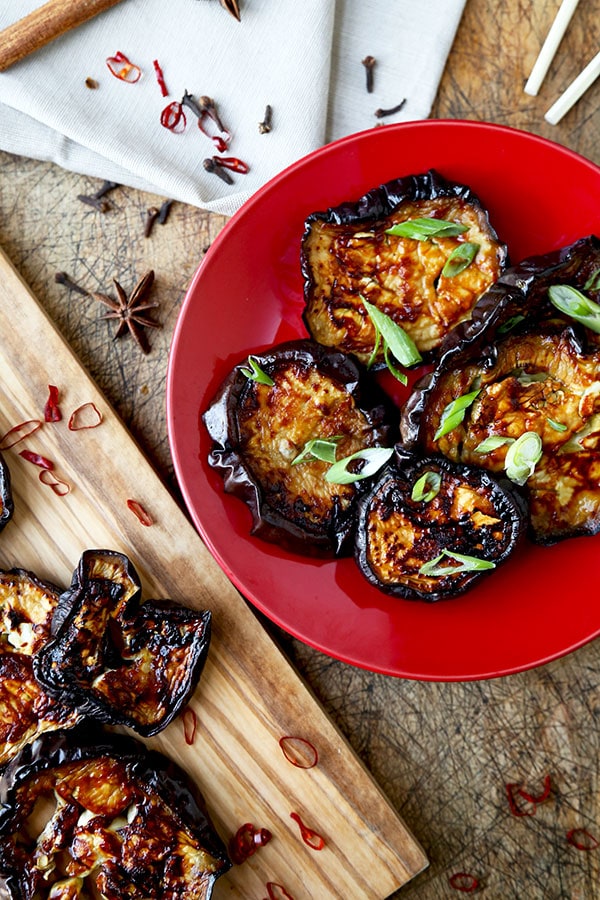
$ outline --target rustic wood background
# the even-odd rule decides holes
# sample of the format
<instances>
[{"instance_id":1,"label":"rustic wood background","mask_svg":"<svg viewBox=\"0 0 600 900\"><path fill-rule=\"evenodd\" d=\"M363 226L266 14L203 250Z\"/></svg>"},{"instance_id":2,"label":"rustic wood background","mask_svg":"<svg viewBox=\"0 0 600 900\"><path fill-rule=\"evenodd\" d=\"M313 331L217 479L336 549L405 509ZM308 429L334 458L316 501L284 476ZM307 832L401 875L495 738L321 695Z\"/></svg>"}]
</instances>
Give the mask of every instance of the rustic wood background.
<instances>
[{"instance_id":1,"label":"rustic wood background","mask_svg":"<svg viewBox=\"0 0 600 900\"><path fill-rule=\"evenodd\" d=\"M600 691L600 644L596 641L565 658L535 670L489 682L449 684L411 682L365 672L332 659L292 639L265 623L389 796L431 859L431 867L398 893L398 897L431 900L461 896L449 885L449 876L458 871L471 872L481 881L478 896L500 900L594 900L600 893L600 850L578 851L565 840L568 830L583 827L600 839L598 779ZM146 210L164 199L123 187L110 193L111 210L103 215L77 201L76 195L96 191L99 182L63 171L53 165L0 154L0 244L22 274L167 483L176 494L165 423L164 396L168 344L185 290L202 254L225 223L225 218L175 203L167 223L144 238ZM581 3L538 97L530 97L521 90L559 4L558 0L468 0L432 114L436 118L463 118L492 121L528 130L561 143L600 164L600 81L557 127L545 123L543 113L596 52L600 43L600 8L597 0ZM99 319L99 305L54 283L54 272L64 270L89 290L108 290L114 276L128 289L147 268L155 268L162 329L149 334L153 352L144 358L130 340L112 342L109 324ZM547 773L552 777L553 796L531 816L514 818L506 801L505 782L521 782L537 793ZM548 184L548 190L560 192L560 185Z\"/></svg>"}]
</instances>

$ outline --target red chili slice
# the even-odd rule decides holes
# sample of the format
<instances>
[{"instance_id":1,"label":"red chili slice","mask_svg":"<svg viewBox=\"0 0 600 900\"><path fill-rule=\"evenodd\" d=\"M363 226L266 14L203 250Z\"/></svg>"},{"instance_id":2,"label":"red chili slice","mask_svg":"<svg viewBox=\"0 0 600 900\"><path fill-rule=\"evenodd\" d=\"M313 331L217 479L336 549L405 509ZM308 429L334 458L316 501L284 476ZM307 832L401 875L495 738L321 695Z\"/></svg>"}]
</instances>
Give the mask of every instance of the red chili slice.
<instances>
[{"instance_id":1,"label":"red chili slice","mask_svg":"<svg viewBox=\"0 0 600 900\"><path fill-rule=\"evenodd\" d=\"M299 813L293 812L289 815L299 826L303 841L312 849L319 851L325 847L325 839L319 834L305 825L298 814Z\"/></svg>"},{"instance_id":2,"label":"red chili slice","mask_svg":"<svg viewBox=\"0 0 600 900\"><path fill-rule=\"evenodd\" d=\"M295 736L285 736L279 739L279 744L286 759L293 765L299 768L309 769L315 766L318 761L318 753L316 747L309 741L301 737Z\"/></svg>"},{"instance_id":3,"label":"red chili slice","mask_svg":"<svg viewBox=\"0 0 600 900\"><path fill-rule=\"evenodd\" d=\"M50 471L46 469L42 469L39 474L39 480L44 484L48 486L59 496L65 496L70 493L71 489L70 485L56 476Z\"/></svg>"},{"instance_id":4,"label":"red chili slice","mask_svg":"<svg viewBox=\"0 0 600 900\"><path fill-rule=\"evenodd\" d=\"M600 846L600 842L585 828L574 828L569 831L566 836L568 843L580 851L591 851L596 849Z\"/></svg>"},{"instance_id":5,"label":"red chili slice","mask_svg":"<svg viewBox=\"0 0 600 900\"><path fill-rule=\"evenodd\" d=\"M139 502L133 499L127 499L126 503L127 507L131 510L138 519L142 525L148 527L154 524L154 521L150 515Z\"/></svg>"},{"instance_id":6,"label":"red chili slice","mask_svg":"<svg viewBox=\"0 0 600 900\"><path fill-rule=\"evenodd\" d=\"M249 170L249 165L237 157L213 157L215 162L223 167L239 173L246 174Z\"/></svg>"},{"instance_id":7,"label":"red chili slice","mask_svg":"<svg viewBox=\"0 0 600 900\"><path fill-rule=\"evenodd\" d=\"M68 425L69 430L74 431L89 429L97 427L101 424L103 418L101 413L93 402L88 402L81 405L74 410L69 418Z\"/></svg>"},{"instance_id":8,"label":"red chili slice","mask_svg":"<svg viewBox=\"0 0 600 900\"><path fill-rule=\"evenodd\" d=\"M30 450L25 449L19 452L19 455L36 466L49 471L54 469L54 463L50 460L43 456Z\"/></svg>"},{"instance_id":9,"label":"red chili slice","mask_svg":"<svg viewBox=\"0 0 600 900\"><path fill-rule=\"evenodd\" d=\"M517 817L531 816L535 814L538 805L549 798L551 791L551 779L548 774L544 780L544 787L542 793L538 795L534 795L528 792L518 783L507 783L505 786L509 806L512 814ZM527 805L519 804L519 799L525 802Z\"/></svg>"},{"instance_id":10,"label":"red chili slice","mask_svg":"<svg viewBox=\"0 0 600 900\"><path fill-rule=\"evenodd\" d=\"M268 900L294 900L294 899L281 884L272 882L267 882L266 886L268 894Z\"/></svg>"},{"instance_id":11,"label":"red chili slice","mask_svg":"<svg viewBox=\"0 0 600 900\"><path fill-rule=\"evenodd\" d=\"M185 740L187 744L191 746L194 743L197 725L197 717L195 712L188 707L183 713L182 718Z\"/></svg>"},{"instance_id":12,"label":"red chili slice","mask_svg":"<svg viewBox=\"0 0 600 900\"><path fill-rule=\"evenodd\" d=\"M178 101L173 101L163 109L160 120L162 126L175 133L180 133L185 130L187 122L185 114L183 110L183 105Z\"/></svg>"},{"instance_id":13,"label":"red chili slice","mask_svg":"<svg viewBox=\"0 0 600 900\"><path fill-rule=\"evenodd\" d=\"M56 422L62 420L62 413L58 405L59 391L57 386L52 385L48 385L49 395L44 408L44 418L46 422Z\"/></svg>"},{"instance_id":14,"label":"red chili slice","mask_svg":"<svg viewBox=\"0 0 600 900\"><path fill-rule=\"evenodd\" d=\"M468 873L458 872L449 877L449 885L454 889L466 893L472 893L479 889L480 883L476 877Z\"/></svg>"},{"instance_id":15,"label":"red chili slice","mask_svg":"<svg viewBox=\"0 0 600 900\"><path fill-rule=\"evenodd\" d=\"M162 69L157 59L153 60L153 66L155 71L156 77L157 82L160 88L162 96L164 97L168 96L169 92L166 85Z\"/></svg>"},{"instance_id":16,"label":"red chili slice","mask_svg":"<svg viewBox=\"0 0 600 900\"><path fill-rule=\"evenodd\" d=\"M43 426L43 421L36 419L25 421L14 426L0 438L0 450L5 450L12 447L29 436Z\"/></svg>"},{"instance_id":17,"label":"red chili slice","mask_svg":"<svg viewBox=\"0 0 600 900\"><path fill-rule=\"evenodd\" d=\"M239 828L229 844L229 851L231 860L237 865L241 864L247 859L255 853L258 848L265 845L271 840L272 836L271 832L267 829L263 828L257 828L251 823L246 823Z\"/></svg>"},{"instance_id":18,"label":"red chili slice","mask_svg":"<svg viewBox=\"0 0 600 900\"><path fill-rule=\"evenodd\" d=\"M117 51L115 55L106 59L106 63L109 69L114 76L127 83L135 83L141 78L141 69L130 61L121 51Z\"/></svg>"}]
</instances>

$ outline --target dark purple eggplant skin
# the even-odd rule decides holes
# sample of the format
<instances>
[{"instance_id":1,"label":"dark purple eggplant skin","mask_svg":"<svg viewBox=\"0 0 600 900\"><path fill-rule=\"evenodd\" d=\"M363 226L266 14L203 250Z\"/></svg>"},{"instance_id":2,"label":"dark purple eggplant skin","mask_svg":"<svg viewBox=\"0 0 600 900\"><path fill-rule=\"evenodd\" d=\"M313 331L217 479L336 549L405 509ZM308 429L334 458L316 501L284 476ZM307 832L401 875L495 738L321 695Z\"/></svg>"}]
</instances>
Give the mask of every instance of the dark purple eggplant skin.
<instances>
[{"instance_id":1,"label":"dark purple eggplant skin","mask_svg":"<svg viewBox=\"0 0 600 900\"><path fill-rule=\"evenodd\" d=\"M12 517L14 510L11 488L11 480L8 465L0 452L0 531L4 528L8 522Z\"/></svg>"},{"instance_id":2,"label":"dark purple eggplant skin","mask_svg":"<svg viewBox=\"0 0 600 900\"><path fill-rule=\"evenodd\" d=\"M421 426L428 399L438 383L448 372L460 367L470 360L480 360L482 365L492 364L496 354L494 343L505 333L514 333L537 328L550 319L569 323L584 346L589 338L580 327L564 317L551 305L547 297L548 287L555 284L570 284L582 290L590 276L600 268L600 237L590 235L555 251L525 259L517 265L506 270L500 278L475 305L471 319L461 324L447 335L439 351L439 361L433 370L418 380L401 414L400 425L401 440L407 446L419 446L422 440Z\"/></svg>"},{"instance_id":3,"label":"dark purple eggplant skin","mask_svg":"<svg viewBox=\"0 0 600 900\"><path fill-rule=\"evenodd\" d=\"M250 382L241 370L249 365L246 359L230 372L201 418L212 440L212 445L208 459L210 466L223 476L225 490L245 502L252 514L251 534L268 542L272 542L298 553L315 556L339 556L351 553L354 524L355 501L348 510L334 509L329 528L321 530L310 529L299 522L285 518L270 500L268 493L258 480L244 456L241 446L237 410ZM252 356L268 376L278 367L294 361L305 367L314 368L341 385L363 415L372 436L372 446L390 446L397 434L397 410L360 364L344 353L324 347L309 339L301 339L281 344ZM360 480L354 487L356 499L367 487Z\"/></svg>"},{"instance_id":4,"label":"dark purple eggplant skin","mask_svg":"<svg viewBox=\"0 0 600 900\"><path fill-rule=\"evenodd\" d=\"M454 577L440 576L433 580L434 590L427 590L427 579L423 579L422 589L399 581L381 581L370 562L369 555L368 521L372 506L375 502L380 510L387 509L391 515L397 509L423 534L415 543L413 551L426 550L428 561L437 557L444 547L463 554L475 556L494 562L496 567L506 562L525 538L527 527L527 508L523 496L509 480L496 478L485 470L454 463L442 456L425 457L397 444L393 459L359 503L355 547L355 560L361 572L370 584L387 594L403 599L430 602L450 599L465 593L483 578L489 577L496 569L462 573ZM474 528L467 515L452 519L452 502L442 488L432 504L411 500L413 485L427 471L433 471L490 498L494 509L502 523L502 538L498 539L499 526ZM475 541L484 545L480 550L472 548Z\"/></svg>"},{"instance_id":5,"label":"dark purple eggplant skin","mask_svg":"<svg viewBox=\"0 0 600 900\"><path fill-rule=\"evenodd\" d=\"M68 731L59 731L43 735L24 747L3 771L0 780L0 896L10 900L29 900L27 873L22 871L22 856L15 847L13 838L27 814L19 805L19 790L34 780L50 775L53 769L73 763L92 761L105 757L117 761L124 766L131 781L145 797L154 796L172 811L174 828L186 830L215 860L215 872L206 875L208 882L205 898L209 900L215 880L229 870L231 865L225 845L215 829L201 791L180 767L156 750L150 750L142 743L129 736L106 733L93 723L86 723ZM166 885L145 884L148 894L140 888L139 896L159 897L162 889L168 887L174 890L173 896L187 896L185 883L172 885L165 876ZM141 846L140 863L145 852ZM140 875L145 874L141 864Z\"/></svg>"},{"instance_id":6,"label":"dark purple eggplant skin","mask_svg":"<svg viewBox=\"0 0 600 900\"><path fill-rule=\"evenodd\" d=\"M124 725L144 736L152 736L163 730L185 707L198 683L208 654L211 637L211 612L193 610L168 600L142 600L139 578L131 560L115 551L89 550L83 554L69 589L61 594L52 619L52 636L33 659L35 678L49 694L70 705L81 714L111 725ZM124 582L92 576L93 561L99 557L114 560L123 567ZM153 684L135 679L135 654L147 649L154 661L152 669ZM103 673L109 680L105 682L105 691L101 691L92 684ZM170 677L169 666L177 668L176 691ZM186 649L185 678L182 673L183 662L176 654ZM101 616L103 610L107 611L107 620L96 624L96 616ZM90 665L85 658L89 652L97 661ZM110 686L114 684L114 698L110 694Z\"/></svg>"}]
</instances>

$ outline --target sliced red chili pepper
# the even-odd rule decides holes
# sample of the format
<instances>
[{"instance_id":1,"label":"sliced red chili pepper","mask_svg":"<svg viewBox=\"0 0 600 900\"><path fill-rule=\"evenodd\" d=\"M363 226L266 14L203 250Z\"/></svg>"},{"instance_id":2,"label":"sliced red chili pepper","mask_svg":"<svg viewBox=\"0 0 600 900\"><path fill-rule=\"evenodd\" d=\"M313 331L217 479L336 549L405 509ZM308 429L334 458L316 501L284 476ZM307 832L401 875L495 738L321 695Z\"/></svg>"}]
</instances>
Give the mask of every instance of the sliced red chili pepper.
<instances>
[{"instance_id":1,"label":"sliced red chili pepper","mask_svg":"<svg viewBox=\"0 0 600 900\"><path fill-rule=\"evenodd\" d=\"M289 815L299 826L303 841L312 849L319 851L323 849L325 845L325 839L319 834L305 825L298 814L299 813L293 812Z\"/></svg>"},{"instance_id":2,"label":"sliced red chili pepper","mask_svg":"<svg viewBox=\"0 0 600 900\"><path fill-rule=\"evenodd\" d=\"M56 422L62 420L62 413L58 404L59 391L57 386L52 385L48 385L49 395L44 408L44 418L46 422Z\"/></svg>"},{"instance_id":3,"label":"sliced red chili pepper","mask_svg":"<svg viewBox=\"0 0 600 900\"><path fill-rule=\"evenodd\" d=\"M12 447L29 436L43 426L43 421L36 419L25 421L14 426L5 433L0 439L0 450L5 450Z\"/></svg>"},{"instance_id":4,"label":"sliced red chili pepper","mask_svg":"<svg viewBox=\"0 0 600 900\"><path fill-rule=\"evenodd\" d=\"M458 872L449 877L449 885L454 889L466 893L473 893L479 888L480 884L479 880L474 876L468 873Z\"/></svg>"},{"instance_id":5,"label":"sliced red chili pepper","mask_svg":"<svg viewBox=\"0 0 600 900\"><path fill-rule=\"evenodd\" d=\"M232 157L218 157L216 156L212 158L218 165L236 172L244 174L248 173L249 169L248 164L238 158Z\"/></svg>"},{"instance_id":6,"label":"sliced red chili pepper","mask_svg":"<svg viewBox=\"0 0 600 900\"><path fill-rule=\"evenodd\" d=\"M137 501L133 499L127 499L126 504L129 509L134 513L142 525L148 527L154 524L154 521L141 504Z\"/></svg>"},{"instance_id":7,"label":"sliced red chili pepper","mask_svg":"<svg viewBox=\"0 0 600 900\"><path fill-rule=\"evenodd\" d=\"M600 846L600 842L585 828L574 828L567 832L566 838L569 844L581 851L591 851L596 849Z\"/></svg>"},{"instance_id":8,"label":"sliced red chili pepper","mask_svg":"<svg viewBox=\"0 0 600 900\"><path fill-rule=\"evenodd\" d=\"M65 496L70 493L71 487L69 484L56 476L50 471L46 469L42 469L39 474L39 480L44 484L48 486L59 496Z\"/></svg>"},{"instance_id":9,"label":"sliced red chili pepper","mask_svg":"<svg viewBox=\"0 0 600 900\"><path fill-rule=\"evenodd\" d=\"M106 59L106 63L109 69L114 76L127 83L135 83L141 78L141 69L130 61L121 51L117 51L115 55Z\"/></svg>"},{"instance_id":10,"label":"sliced red chili pepper","mask_svg":"<svg viewBox=\"0 0 600 900\"><path fill-rule=\"evenodd\" d=\"M547 775L543 781L544 786L541 794L537 795L533 795L527 792L523 788L519 788L518 792L523 799L535 805L537 805L543 802L549 798L551 791L551 780L550 775Z\"/></svg>"},{"instance_id":11,"label":"sliced red chili pepper","mask_svg":"<svg viewBox=\"0 0 600 900\"><path fill-rule=\"evenodd\" d=\"M28 461L43 469L50 470L54 470L54 463L50 460L43 456L30 450L25 449L19 452L19 455Z\"/></svg>"},{"instance_id":12,"label":"sliced red chili pepper","mask_svg":"<svg viewBox=\"0 0 600 900\"><path fill-rule=\"evenodd\" d=\"M177 101L173 101L164 108L161 114L161 125L174 133L180 133L185 130L187 122L185 114L181 102Z\"/></svg>"},{"instance_id":13,"label":"sliced red chili pepper","mask_svg":"<svg viewBox=\"0 0 600 900\"><path fill-rule=\"evenodd\" d=\"M308 769L314 767L318 761L318 753L316 747L309 741L303 738L296 736L284 736L278 741L286 760L296 767Z\"/></svg>"},{"instance_id":14,"label":"sliced red chili pepper","mask_svg":"<svg viewBox=\"0 0 600 900\"><path fill-rule=\"evenodd\" d=\"M509 806L512 814L518 817L531 816L535 814L538 805L549 798L551 791L551 780L548 774L544 780L544 788L541 794L536 796L524 790L520 784L514 783L507 783L505 786ZM519 802L519 799L525 802L526 806Z\"/></svg>"},{"instance_id":15,"label":"sliced red chili pepper","mask_svg":"<svg viewBox=\"0 0 600 900\"><path fill-rule=\"evenodd\" d=\"M268 900L294 900L294 899L281 884L272 882L267 882L266 886L268 894Z\"/></svg>"},{"instance_id":16,"label":"sliced red chili pepper","mask_svg":"<svg viewBox=\"0 0 600 900\"><path fill-rule=\"evenodd\" d=\"M156 77L157 82L160 88L162 96L164 97L168 96L169 92L166 85L162 69L157 59L153 60L153 66L155 71Z\"/></svg>"},{"instance_id":17,"label":"sliced red chili pepper","mask_svg":"<svg viewBox=\"0 0 600 900\"><path fill-rule=\"evenodd\" d=\"M263 828L257 828L251 823L246 823L239 828L234 836L231 840L229 846L230 857L233 862L238 865L242 863L256 852L258 848L265 845L271 840L272 836L271 832L267 829Z\"/></svg>"},{"instance_id":18,"label":"sliced red chili pepper","mask_svg":"<svg viewBox=\"0 0 600 900\"><path fill-rule=\"evenodd\" d=\"M184 731L184 735L186 743L191 746L194 743L197 725L197 717L195 712L188 707L183 713L182 718Z\"/></svg>"},{"instance_id":19,"label":"sliced red chili pepper","mask_svg":"<svg viewBox=\"0 0 600 900\"><path fill-rule=\"evenodd\" d=\"M68 425L69 430L74 431L94 428L99 426L103 420L103 416L94 403L90 401L81 405L74 410L69 418Z\"/></svg>"}]
</instances>

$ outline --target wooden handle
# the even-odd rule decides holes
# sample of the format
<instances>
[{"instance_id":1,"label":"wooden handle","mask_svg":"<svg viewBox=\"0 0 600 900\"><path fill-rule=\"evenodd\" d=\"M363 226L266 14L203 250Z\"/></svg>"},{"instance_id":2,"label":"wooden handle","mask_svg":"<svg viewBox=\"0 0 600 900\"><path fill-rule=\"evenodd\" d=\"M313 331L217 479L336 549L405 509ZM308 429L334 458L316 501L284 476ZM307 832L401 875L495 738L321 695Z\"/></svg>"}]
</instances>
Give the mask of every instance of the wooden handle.
<instances>
[{"instance_id":1,"label":"wooden handle","mask_svg":"<svg viewBox=\"0 0 600 900\"><path fill-rule=\"evenodd\" d=\"M10 26L0 33L0 71L3 71L26 56L44 46L56 38L90 19L99 13L115 5L119 0L54 0L49 0L45 4Z\"/></svg>"}]
</instances>

